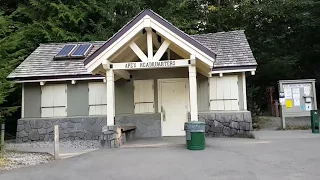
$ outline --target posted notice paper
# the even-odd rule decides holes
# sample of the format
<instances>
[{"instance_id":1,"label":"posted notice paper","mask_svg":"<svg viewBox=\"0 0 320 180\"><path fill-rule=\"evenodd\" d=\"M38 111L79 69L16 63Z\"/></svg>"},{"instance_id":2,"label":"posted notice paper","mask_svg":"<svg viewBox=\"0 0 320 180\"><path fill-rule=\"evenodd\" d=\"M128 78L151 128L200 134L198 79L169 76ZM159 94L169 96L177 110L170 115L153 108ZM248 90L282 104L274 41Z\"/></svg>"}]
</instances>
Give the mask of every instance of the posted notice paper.
<instances>
[{"instance_id":1,"label":"posted notice paper","mask_svg":"<svg viewBox=\"0 0 320 180\"><path fill-rule=\"evenodd\" d=\"M290 88L286 88L284 89L285 99L292 99L292 89Z\"/></svg>"},{"instance_id":2,"label":"posted notice paper","mask_svg":"<svg viewBox=\"0 0 320 180\"><path fill-rule=\"evenodd\" d=\"M291 99L290 100L286 100L286 108L292 108L293 103Z\"/></svg>"},{"instance_id":3,"label":"posted notice paper","mask_svg":"<svg viewBox=\"0 0 320 180\"><path fill-rule=\"evenodd\" d=\"M300 106L300 99L294 99L294 106Z\"/></svg>"},{"instance_id":4,"label":"posted notice paper","mask_svg":"<svg viewBox=\"0 0 320 180\"><path fill-rule=\"evenodd\" d=\"M300 89L298 88L294 88L292 89L293 99L300 99Z\"/></svg>"}]
</instances>

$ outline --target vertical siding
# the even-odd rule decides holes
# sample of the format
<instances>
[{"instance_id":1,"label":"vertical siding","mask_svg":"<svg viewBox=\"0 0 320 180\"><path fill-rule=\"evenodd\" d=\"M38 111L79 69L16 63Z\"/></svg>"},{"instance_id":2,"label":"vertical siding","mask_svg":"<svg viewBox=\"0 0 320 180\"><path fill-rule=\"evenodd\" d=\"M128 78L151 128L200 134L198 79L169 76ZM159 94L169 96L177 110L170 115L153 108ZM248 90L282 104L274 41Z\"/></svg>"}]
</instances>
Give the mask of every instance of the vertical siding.
<instances>
[{"instance_id":1,"label":"vertical siding","mask_svg":"<svg viewBox=\"0 0 320 180\"><path fill-rule=\"evenodd\" d=\"M72 84L69 82L68 81L67 88L67 116L87 116L89 115L88 96L88 82L86 81L77 81L76 84Z\"/></svg>"},{"instance_id":2,"label":"vertical siding","mask_svg":"<svg viewBox=\"0 0 320 180\"><path fill-rule=\"evenodd\" d=\"M41 117L41 88L39 83L25 83L24 86L24 118L37 118Z\"/></svg>"},{"instance_id":3,"label":"vertical siding","mask_svg":"<svg viewBox=\"0 0 320 180\"><path fill-rule=\"evenodd\" d=\"M197 76L197 83L198 87L197 91L198 97L198 111L208 111L209 109L209 85L208 78L204 76L203 75L198 73Z\"/></svg>"},{"instance_id":4,"label":"vertical siding","mask_svg":"<svg viewBox=\"0 0 320 180\"><path fill-rule=\"evenodd\" d=\"M128 81L124 79L120 79L115 82L115 105L116 111L115 109L116 114L133 114L134 112L134 96L133 81Z\"/></svg>"}]
</instances>

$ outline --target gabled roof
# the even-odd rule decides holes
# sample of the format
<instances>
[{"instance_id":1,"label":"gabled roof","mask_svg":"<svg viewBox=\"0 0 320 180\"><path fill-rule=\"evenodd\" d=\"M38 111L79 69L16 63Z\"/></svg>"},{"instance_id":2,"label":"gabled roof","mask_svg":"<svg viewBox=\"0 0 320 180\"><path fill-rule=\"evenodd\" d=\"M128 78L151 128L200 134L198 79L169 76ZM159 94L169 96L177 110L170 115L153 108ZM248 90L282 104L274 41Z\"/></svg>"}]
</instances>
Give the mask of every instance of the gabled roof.
<instances>
[{"instance_id":1,"label":"gabled roof","mask_svg":"<svg viewBox=\"0 0 320 180\"><path fill-rule=\"evenodd\" d=\"M24 79L40 79L64 77L92 76L87 71L83 63L86 59L72 60L54 60L54 56L63 48L63 46L71 43L52 43L48 44L42 44L23 61L7 78ZM214 64L214 68L228 68L237 69L246 66L256 66L257 63L253 56L248 42L244 33L241 29L240 31L223 32L204 34L192 35L191 37L207 47L211 50L217 52L216 60ZM97 42L90 42L94 45L88 55L91 55L107 42L103 41L99 41Z\"/></svg>"},{"instance_id":2,"label":"gabled roof","mask_svg":"<svg viewBox=\"0 0 320 180\"><path fill-rule=\"evenodd\" d=\"M216 60L214 64L214 68L232 67L247 66L256 66L257 64L250 47L245 34L243 30L236 30L238 31L221 32L204 34L192 35L190 36L200 42L204 45L209 48L217 54Z\"/></svg>"},{"instance_id":3,"label":"gabled roof","mask_svg":"<svg viewBox=\"0 0 320 180\"><path fill-rule=\"evenodd\" d=\"M210 49L205 46L194 39L189 35L179 29L159 15L151 10L148 9L141 12L125 25L113 36L102 46L95 52L84 61L85 66L89 63L106 49L111 45L124 34L133 26L143 18L148 15L149 16L156 21L167 28L171 31L185 40L206 54L214 59L215 59L216 54Z\"/></svg>"},{"instance_id":4,"label":"gabled roof","mask_svg":"<svg viewBox=\"0 0 320 180\"><path fill-rule=\"evenodd\" d=\"M87 71L83 64L84 59L59 60L54 60L54 56L67 44L75 44L73 43L51 43L49 44L42 44L23 61L14 71L9 74L8 78L36 78L40 79L45 77L62 76L70 76L91 75ZM88 54L90 55L94 52L101 46L106 42L104 41L100 41L96 42L91 42L93 45L93 47Z\"/></svg>"},{"instance_id":5,"label":"gabled roof","mask_svg":"<svg viewBox=\"0 0 320 180\"><path fill-rule=\"evenodd\" d=\"M53 43L49 44L42 44L19 65L7 78L24 79L41 79L57 77L62 77L92 76L87 71L83 63L85 59L75 60L54 60L54 56L60 51L65 44L71 44L69 43ZM211 50L217 52L216 60L213 68L226 68L237 69L246 66L256 66L257 64L249 45L245 36L244 31L240 30L240 31L223 32L204 34L194 35L190 36ZM102 45L106 43L104 40L99 42L90 42L94 45L89 54L92 54L99 49Z\"/></svg>"}]
</instances>

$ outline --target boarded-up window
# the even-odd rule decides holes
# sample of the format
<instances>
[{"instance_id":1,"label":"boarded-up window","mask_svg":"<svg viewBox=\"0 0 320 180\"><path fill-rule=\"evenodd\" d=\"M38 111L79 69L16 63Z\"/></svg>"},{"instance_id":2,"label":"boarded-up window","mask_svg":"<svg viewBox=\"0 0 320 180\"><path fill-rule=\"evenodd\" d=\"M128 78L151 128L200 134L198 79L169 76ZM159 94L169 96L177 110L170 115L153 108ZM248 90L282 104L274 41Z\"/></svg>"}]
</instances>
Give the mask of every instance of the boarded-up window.
<instances>
[{"instance_id":1,"label":"boarded-up window","mask_svg":"<svg viewBox=\"0 0 320 180\"><path fill-rule=\"evenodd\" d=\"M41 117L62 117L67 116L67 90L66 92L67 85L65 84L53 84L55 85L50 84L46 84L42 86L41 87Z\"/></svg>"},{"instance_id":2,"label":"boarded-up window","mask_svg":"<svg viewBox=\"0 0 320 180\"><path fill-rule=\"evenodd\" d=\"M106 83L102 82L93 82L89 83L89 115L106 115L107 113L107 88Z\"/></svg>"},{"instance_id":3,"label":"boarded-up window","mask_svg":"<svg viewBox=\"0 0 320 180\"><path fill-rule=\"evenodd\" d=\"M209 81L210 85L210 90L209 94L210 98L210 110L239 110L239 102L238 81L238 76L234 75L228 75L230 76L216 77L211 77Z\"/></svg>"},{"instance_id":4,"label":"boarded-up window","mask_svg":"<svg viewBox=\"0 0 320 180\"><path fill-rule=\"evenodd\" d=\"M134 83L134 112L137 113L154 113L154 81L152 80L135 80Z\"/></svg>"}]
</instances>

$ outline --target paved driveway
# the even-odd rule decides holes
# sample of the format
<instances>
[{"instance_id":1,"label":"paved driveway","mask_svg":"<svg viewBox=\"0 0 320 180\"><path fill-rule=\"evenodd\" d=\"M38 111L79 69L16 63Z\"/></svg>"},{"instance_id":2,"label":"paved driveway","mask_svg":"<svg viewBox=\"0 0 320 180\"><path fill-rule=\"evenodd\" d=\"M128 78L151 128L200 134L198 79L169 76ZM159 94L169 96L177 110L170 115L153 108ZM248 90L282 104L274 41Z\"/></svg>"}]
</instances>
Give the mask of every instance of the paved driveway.
<instances>
[{"instance_id":1,"label":"paved driveway","mask_svg":"<svg viewBox=\"0 0 320 180\"><path fill-rule=\"evenodd\" d=\"M47 164L25 168L4 172L0 172L0 179L7 180L15 179L20 180L29 180L33 179L50 180L55 180L59 179L68 180L94 180L98 179L109 180L117 179L122 180L161 179L165 180L172 179L176 180L183 179L197 180L214 179L243 179L247 180L262 179L268 180L273 179L291 179L320 179L320 138L302 138L294 139L287 138L283 139L207 139L209 146L205 151L188 151L182 146L177 146L154 148L125 148L108 150L104 149L67 159L57 161Z\"/></svg>"}]
</instances>

